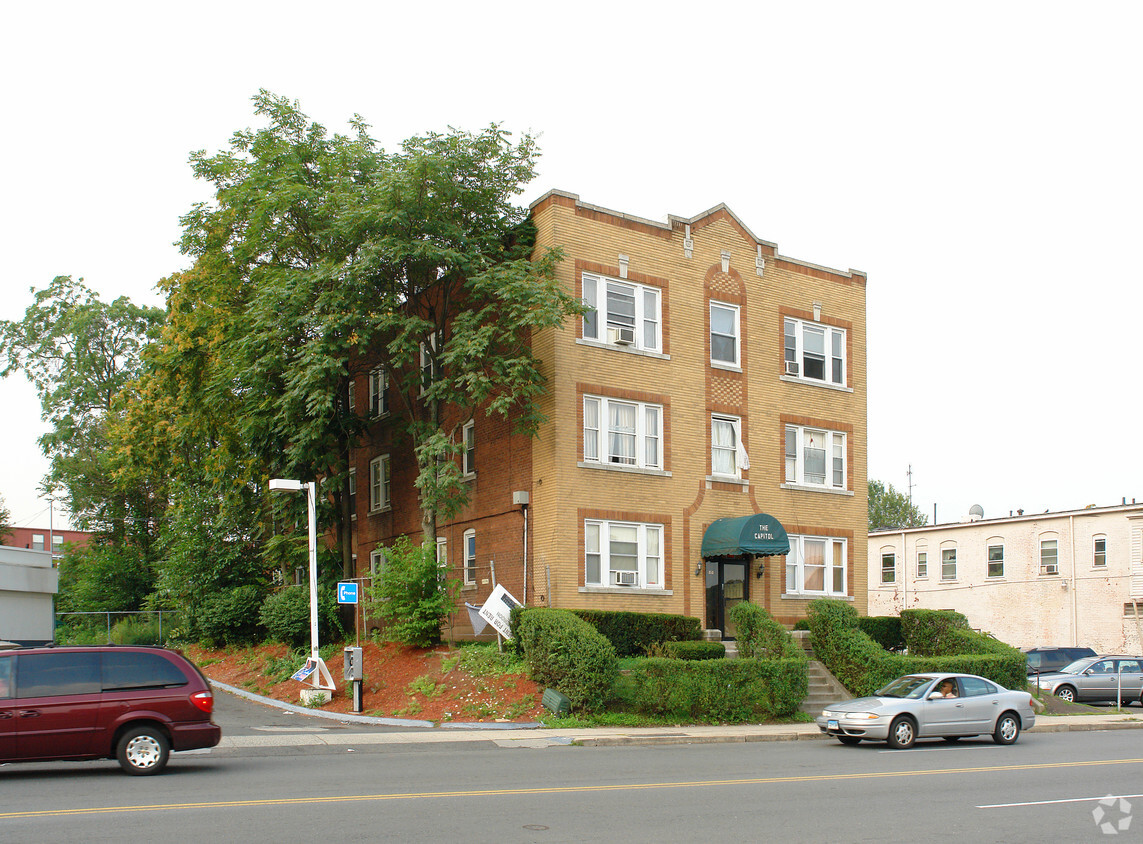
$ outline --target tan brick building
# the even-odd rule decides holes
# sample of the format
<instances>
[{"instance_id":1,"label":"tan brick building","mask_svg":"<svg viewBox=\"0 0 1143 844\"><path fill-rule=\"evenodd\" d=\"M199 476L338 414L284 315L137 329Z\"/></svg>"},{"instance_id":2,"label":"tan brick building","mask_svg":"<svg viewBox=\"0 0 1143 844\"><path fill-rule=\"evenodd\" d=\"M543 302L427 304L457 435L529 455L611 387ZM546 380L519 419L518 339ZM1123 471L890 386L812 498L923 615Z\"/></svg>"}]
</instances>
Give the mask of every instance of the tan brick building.
<instances>
[{"instance_id":1,"label":"tan brick building","mask_svg":"<svg viewBox=\"0 0 1143 844\"><path fill-rule=\"evenodd\" d=\"M588 205L572 194L552 190L530 206L540 247L561 246L565 256L557 275L593 312L532 339L549 385L541 406L548 420L534 441L510 433L508 424L478 415L471 430L472 503L459 518L440 527L438 541L455 575L466 581L465 601L481 604L495 579L526 604L677 613L698 616L708 628L726 630L725 611L742 599L755 601L788 625L804 615L807 601L825 595L844 597L866 612L867 438L866 383L866 279L864 273L838 271L782 256L775 244L759 239L725 206L663 224ZM411 467L382 438L354 458L358 478L389 478L386 506L358 494L356 542L360 569L394 534L419 531ZM713 521L744 516L743 536L781 525L789 539L788 555L703 557L704 534Z\"/></svg>"}]
</instances>

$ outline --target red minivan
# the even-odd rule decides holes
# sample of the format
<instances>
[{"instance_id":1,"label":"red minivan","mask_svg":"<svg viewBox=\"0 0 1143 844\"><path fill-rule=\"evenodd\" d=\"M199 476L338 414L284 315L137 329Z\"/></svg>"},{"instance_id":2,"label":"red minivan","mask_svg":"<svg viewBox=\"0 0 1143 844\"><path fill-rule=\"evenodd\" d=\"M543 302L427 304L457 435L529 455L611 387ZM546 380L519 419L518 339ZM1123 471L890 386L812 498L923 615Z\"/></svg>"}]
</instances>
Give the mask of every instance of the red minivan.
<instances>
[{"instance_id":1,"label":"red minivan","mask_svg":"<svg viewBox=\"0 0 1143 844\"><path fill-rule=\"evenodd\" d=\"M193 663L176 651L161 648L126 646L98 646L90 647L45 647L0 651L0 762L116 758L127 773L135 775L157 774L165 767L171 751L216 747L222 730L212 722L213 697L209 682Z\"/></svg>"}]
</instances>

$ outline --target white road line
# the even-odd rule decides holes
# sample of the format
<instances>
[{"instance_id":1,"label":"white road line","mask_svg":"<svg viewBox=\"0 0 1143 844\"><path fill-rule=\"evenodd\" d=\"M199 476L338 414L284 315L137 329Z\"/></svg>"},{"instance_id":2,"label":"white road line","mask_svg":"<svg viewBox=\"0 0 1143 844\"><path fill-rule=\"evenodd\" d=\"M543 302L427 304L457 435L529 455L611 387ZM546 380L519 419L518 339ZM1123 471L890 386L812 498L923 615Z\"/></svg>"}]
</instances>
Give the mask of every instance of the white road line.
<instances>
[{"instance_id":1,"label":"white road line","mask_svg":"<svg viewBox=\"0 0 1143 844\"><path fill-rule=\"evenodd\" d=\"M998 804L976 806L980 809L1005 808L1059 804L1083 802L1096 802L1110 798L1115 799L1136 798L1143 797L1143 794L1126 794L1122 795L1104 795L1093 797L1074 798L1053 800Z\"/></svg>"}]
</instances>

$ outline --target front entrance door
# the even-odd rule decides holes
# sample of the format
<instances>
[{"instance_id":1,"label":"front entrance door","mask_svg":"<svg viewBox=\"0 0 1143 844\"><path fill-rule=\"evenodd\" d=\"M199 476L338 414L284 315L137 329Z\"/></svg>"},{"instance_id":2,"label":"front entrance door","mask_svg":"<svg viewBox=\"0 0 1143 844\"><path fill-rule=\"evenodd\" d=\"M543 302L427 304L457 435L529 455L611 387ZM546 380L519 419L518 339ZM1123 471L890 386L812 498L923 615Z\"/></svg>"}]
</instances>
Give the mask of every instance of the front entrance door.
<instances>
[{"instance_id":1,"label":"front entrance door","mask_svg":"<svg viewBox=\"0 0 1143 844\"><path fill-rule=\"evenodd\" d=\"M722 630L723 639L736 640L736 629L728 617L734 606L748 599L748 565L746 561L725 561L707 560L705 564L706 576L706 628Z\"/></svg>"}]
</instances>

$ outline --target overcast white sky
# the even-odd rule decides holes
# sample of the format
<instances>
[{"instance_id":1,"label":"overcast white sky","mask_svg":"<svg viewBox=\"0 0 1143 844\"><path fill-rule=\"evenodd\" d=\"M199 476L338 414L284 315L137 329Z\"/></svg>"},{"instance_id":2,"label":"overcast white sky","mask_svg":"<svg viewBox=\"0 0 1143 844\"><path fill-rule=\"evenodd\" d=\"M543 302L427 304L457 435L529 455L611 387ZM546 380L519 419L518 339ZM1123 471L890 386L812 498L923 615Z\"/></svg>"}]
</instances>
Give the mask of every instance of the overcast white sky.
<instances>
[{"instance_id":1,"label":"overcast white sky","mask_svg":"<svg viewBox=\"0 0 1143 844\"><path fill-rule=\"evenodd\" d=\"M233 131L255 124L249 99L261 87L298 100L308 116L337 131L354 112L364 115L386 148L426 130L477 129L493 121L542 134L540 175L520 201L526 204L552 187L575 192L586 202L653 219L692 215L725 201L756 235L798 260L868 272L870 476L905 490L912 465L915 502L932 520L960 520L974 503L993 516L1143 500L1143 450L1138 446L1140 356L1137 329L1143 299L1138 256L1142 178L1143 3L965 2L522 3L255 2L127 3L25 3L6 9L0 65L6 95L0 158L6 164L0 215L0 319L20 319L36 288L62 273L82 277L103 296L161 305L154 282L188 263L175 247L179 216L210 193L190 176L189 152L223 149ZM21 376L0 381L1 493L17 525L47 525L48 505L36 491L46 467L34 441L44 429L32 389Z\"/></svg>"}]
</instances>

